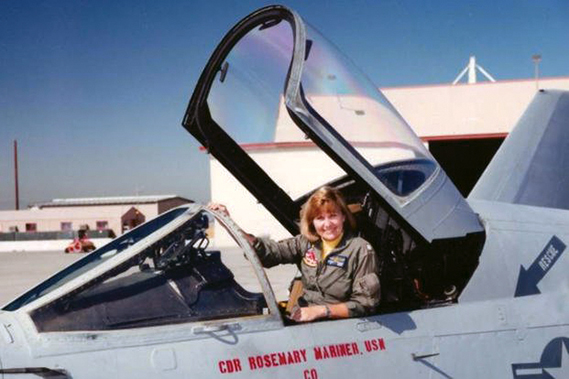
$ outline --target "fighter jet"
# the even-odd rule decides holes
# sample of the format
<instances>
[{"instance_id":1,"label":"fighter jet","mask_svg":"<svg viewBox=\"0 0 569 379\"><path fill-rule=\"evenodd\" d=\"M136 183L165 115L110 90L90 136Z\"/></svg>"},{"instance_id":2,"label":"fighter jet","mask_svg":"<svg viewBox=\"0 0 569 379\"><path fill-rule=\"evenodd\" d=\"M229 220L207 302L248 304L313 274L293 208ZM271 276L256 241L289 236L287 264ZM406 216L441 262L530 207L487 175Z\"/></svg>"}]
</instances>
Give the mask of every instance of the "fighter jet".
<instances>
[{"instance_id":1,"label":"fighter jet","mask_svg":"<svg viewBox=\"0 0 569 379\"><path fill-rule=\"evenodd\" d=\"M373 245L381 263L381 303L375 314L366 317L303 323L291 322L286 316L286 299L277 299L255 252L233 220L196 203L173 209L113 240L5 305L0 313L0 378L27 377L96 378L211 378L421 378L567 378L569 369L569 259L565 253L569 237L569 187L565 169L569 158L569 92L539 91L466 200L462 197L449 178L396 110L348 59L294 11L282 6L269 6L254 12L235 25L221 41L201 74L182 124L291 234L298 234L299 207L310 193L293 200L286 182L277 181L246 151L243 140L276 138L275 124L287 133L296 133L342 173L326 182L342 191L358 221L360 234ZM209 242L225 232L236 242L230 249L216 248ZM242 264L252 268L252 275L240 275ZM293 178L295 167L287 168Z\"/></svg>"}]
</instances>

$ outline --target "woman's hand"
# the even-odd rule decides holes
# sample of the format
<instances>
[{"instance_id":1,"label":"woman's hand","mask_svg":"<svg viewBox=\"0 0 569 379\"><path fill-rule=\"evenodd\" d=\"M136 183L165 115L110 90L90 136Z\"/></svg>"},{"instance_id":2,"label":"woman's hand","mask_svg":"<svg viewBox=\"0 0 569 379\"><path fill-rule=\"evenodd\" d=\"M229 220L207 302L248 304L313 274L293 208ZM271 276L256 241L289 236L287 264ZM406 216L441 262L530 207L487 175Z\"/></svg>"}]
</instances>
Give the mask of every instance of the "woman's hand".
<instances>
[{"instance_id":1,"label":"woman's hand","mask_svg":"<svg viewBox=\"0 0 569 379\"><path fill-rule=\"evenodd\" d=\"M229 211L228 211L226 206L222 204L213 202L210 202L207 206L210 210L218 212L228 217L230 217ZM241 229L239 229L243 236L248 242L252 247L254 245L256 241L256 237L246 232Z\"/></svg>"},{"instance_id":2,"label":"woman's hand","mask_svg":"<svg viewBox=\"0 0 569 379\"><path fill-rule=\"evenodd\" d=\"M296 311L292 314L291 318L295 321L300 322L308 322L327 317L327 311L326 306L320 305L316 305L314 306L304 307L300 307L296 309Z\"/></svg>"},{"instance_id":3,"label":"woman's hand","mask_svg":"<svg viewBox=\"0 0 569 379\"><path fill-rule=\"evenodd\" d=\"M230 217L230 215L228 211L226 206L222 204L213 202L210 202L207 206L208 208L212 210L220 213L228 217Z\"/></svg>"},{"instance_id":4,"label":"woman's hand","mask_svg":"<svg viewBox=\"0 0 569 379\"><path fill-rule=\"evenodd\" d=\"M306 307L297 308L291 317L294 321L301 322L307 322L325 318L334 319L345 318L349 318L349 310L346 303L337 303L339 304L317 305Z\"/></svg>"}]
</instances>

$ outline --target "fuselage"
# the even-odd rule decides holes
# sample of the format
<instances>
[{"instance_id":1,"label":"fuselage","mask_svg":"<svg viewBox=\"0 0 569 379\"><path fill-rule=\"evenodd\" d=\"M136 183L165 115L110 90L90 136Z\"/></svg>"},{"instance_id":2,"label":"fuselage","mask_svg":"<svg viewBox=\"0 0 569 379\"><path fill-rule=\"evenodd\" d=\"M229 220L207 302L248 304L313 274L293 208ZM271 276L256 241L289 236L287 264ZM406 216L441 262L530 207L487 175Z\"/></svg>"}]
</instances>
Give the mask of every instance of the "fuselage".
<instances>
[{"instance_id":1,"label":"fuselage","mask_svg":"<svg viewBox=\"0 0 569 379\"><path fill-rule=\"evenodd\" d=\"M128 377L152 376L157 378L206 377L246 377L319 378L357 375L364 377L422 377L433 376L479 378L491 371L493 377L523 377L524 363L538 365L546 345L563 340L569 333L567 316L569 312L565 260L557 260L538 284L541 295L515 295L520 265L528 269L554 235L563 241L569 240L569 212L542 208L485 202L471 202L473 209L478 212L486 229L487 237L478 268L457 302L438 307L360 318L319 322L299 325L286 325L281 321L268 321L256 316L223 320L228 327L199 332L195 323L106 331L38 333L28 314L22 310L0 313L0 359L3 369L24 368L63 370L75 378Z\"/></svg>"}]
</instances>

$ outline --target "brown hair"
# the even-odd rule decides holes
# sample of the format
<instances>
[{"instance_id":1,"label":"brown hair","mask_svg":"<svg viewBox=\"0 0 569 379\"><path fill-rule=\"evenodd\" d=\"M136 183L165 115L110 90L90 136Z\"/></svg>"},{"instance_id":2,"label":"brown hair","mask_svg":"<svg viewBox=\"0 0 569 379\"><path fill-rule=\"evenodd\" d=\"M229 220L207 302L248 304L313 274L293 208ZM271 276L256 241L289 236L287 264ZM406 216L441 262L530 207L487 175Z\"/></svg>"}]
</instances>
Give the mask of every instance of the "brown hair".
<instances>
[{"instance_id":1,"label":"brown hair","mask_svg":"<svg viewBox=\"0 0 569 379\"><path fill-rule=\"evenodd\" d=\"M356 223L352 214L349 210L342 194L337 189L327 186L325 186L320 188L313 193L302 207L300 212L301 224L301 234L306 237L309 241L314 242L320 238L314 228L313 221L322 211L330 210L337 207L341 211L345 218L344 225L344 230L354 230L356 227Z\"/></svg>"}]
</instances>

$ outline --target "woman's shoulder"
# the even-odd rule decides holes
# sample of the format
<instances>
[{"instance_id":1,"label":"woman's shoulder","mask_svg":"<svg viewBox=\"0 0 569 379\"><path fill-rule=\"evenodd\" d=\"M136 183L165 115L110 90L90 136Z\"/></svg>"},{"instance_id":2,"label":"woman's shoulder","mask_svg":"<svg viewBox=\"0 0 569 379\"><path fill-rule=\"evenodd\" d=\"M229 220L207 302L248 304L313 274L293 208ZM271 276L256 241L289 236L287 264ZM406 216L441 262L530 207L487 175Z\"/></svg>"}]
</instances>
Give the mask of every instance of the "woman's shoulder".
<instances>
[{"instance_id":1,"label":"woman's shoulder","mask_svg":"<svg viewBox=\"0 0 569 379\"><path fill-rule=\"evenodd\" d=\"M305 236L301 234L299 234L294 237L293 237L301 247L307 247L307 248L314 245L314 242L312 242Z\"/></svg>"},{"instance_id":2,"label":"woman's shoulder","mask_svg":"<svg viewBox=\"0 0 569 379\"><path fill-rule=\"evenodd\" d=\"M351 236L347 237L350 238L349 244L356 248L360 249L365 251L374 252L374 250L371 244L365 239L359 236Z\"/></svg>"},{"instance_id":3,"label":"woman's shoulder","mask_svg":"<svg viewBox=\"0 0 569 379\"><path fill-rule=\"evenodd\" d=\"M295 246L300 249L307 248L314 244L306 238L306 237L301 234L299 234L294 236L286 238L276 241L275 242L279 244L283 244L289 246ZM266 238L262 238L262 240L271 240L267 238Z\"/></svg>"}]
</instances>

